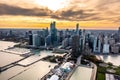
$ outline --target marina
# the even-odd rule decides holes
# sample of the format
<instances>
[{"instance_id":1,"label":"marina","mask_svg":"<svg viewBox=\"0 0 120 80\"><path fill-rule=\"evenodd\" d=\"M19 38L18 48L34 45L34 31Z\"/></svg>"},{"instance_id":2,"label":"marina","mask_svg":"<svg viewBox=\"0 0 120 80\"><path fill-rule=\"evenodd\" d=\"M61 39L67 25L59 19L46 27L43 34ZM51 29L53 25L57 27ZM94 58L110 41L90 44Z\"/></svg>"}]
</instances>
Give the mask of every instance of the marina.
<instances>
[{"instance_id":1,"label":"marina","mask_svg":"<svg viewBox=\"0 0 120 80\"><path fill-rule=\"evenodd\" d=\"M23 60L20 61L14 64L17 64L3 72L1 72L0 76L0 80L39 80L44 76L52 69L57 65L59 64L55 63L52 63L44 61L41 61L40 59L46 56L51 55L59 55L63 56L63 54L52 53L52 51L47 51L45 50L41 51L37 51L33 50L29 53L34 54L34 55L29 56L26 58L23 56L17 55L16 56L17 52L19 53L19 52L23 53L21 52L28 52L31 50L27 49L22 48L24 49L15 48L15 49L13 48L13 52L14 50L16 53L16 54L10 54L12 53L4 52L0 51L0 66L2 67L9 64L19 60L22 59L23 59ZM80 80L78 79L85 80L90 80L90 79L92 75L92 68L87 67L83 66L78 66L80 67L77 67L75 71L73 73L70 78L70 80L77 80L75 79ZM116 55L105 55L100 56L101 58L102 59L109 62L110 60L114 62L111 63L118 65L120 64L119 60L120 58L120 56L118 55L114 56ZM10 44L6 46L4 47L6 48L0 47L0 50L7 50L7 48L10 48L8 46L12 45ZM88 77L84 77L84 74L88 74L86 76ZM13 42L12 44L14 44L13 46L11 46L12 48L15 45ZM11 51L12 51L12 49L10 50ZM8 41L7 43L9 43ZM24 58L26 59L24 59L22 58ZM4 42L3 43L4 45ZM8 50L9 51L9 49Z\"/></svg>"}]
</instances>

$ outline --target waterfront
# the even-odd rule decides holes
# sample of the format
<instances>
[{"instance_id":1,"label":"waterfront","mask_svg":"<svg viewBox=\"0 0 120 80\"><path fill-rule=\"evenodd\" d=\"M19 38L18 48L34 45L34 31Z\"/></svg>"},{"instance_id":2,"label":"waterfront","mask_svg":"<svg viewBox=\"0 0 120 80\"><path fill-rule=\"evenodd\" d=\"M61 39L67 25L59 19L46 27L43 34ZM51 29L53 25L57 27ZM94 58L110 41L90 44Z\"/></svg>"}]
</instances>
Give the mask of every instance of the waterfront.
<instances>
[{"instance_id":1,"label":"waterfront","mask_svg":"<svg viewBox=\"0 0 120 80\"><path fill-rule=\"evenodd\" d=\"M48 55L64 55L62 54L52 53L52 51L40 51L32 50L32 52L30 49L20 48L15 48L12 50L12 49L9 51L14 51L15 53L16 54L6 53L8 52L3 52L1 51L0 54L0 67L1 67L16 61L22 58L24 58L24 56L20 56L21 53L25 52L25 53L30 51L36 55L33 55L17 63L18 64L20 64L18 65L17 65L5 71L0 74L0 80L40 80L40 78L41 78L49 72L51 68L52 68L56 65L57 65L56 63L52 63L44 61L39 61L37 62L36 61ZM71 78L71 80L73 80L80 77L77 76L82 76L81 79L86 78L85 80L90 79L91 72L91 69L87 70L89 69L85 67L80 67L76 69L78 70L74 72ZM107 62L111 62L116 65L119 65L120 64L119 59L120 61L120 56L118 55L101 55L100 58ZM16 44L18 43L0 41L1 47L0 45L0 50L4 50L5 49L9 48L10 46L12 47ZM31 65L26 67L22 66L19 66L22 65L28 65L32 63L33 63L35 64L33 64ZM88 77L84 77L83 75L88 73L86 73L87 72L89 72ZM18 56L17 52L19 53L20 51L20 53ZM82 71L85 71L85 74L84 72ZM8 45L5 45L6 44ZM34 62L35 62L37 63L35 63Z\"/></svg>"},{"instance_id":2,"label":"waterfront","mask_svg":"<svg viewBox=\"0 0 120 80\"><path fill-rule=\"evenodd\" d=\"M16 43L17 45L17 43L5 41L0 41L0 50L2 50L6 49L10 47L13 47Z\"/></svg>"},{"instance_id":3,"label":"waterfront","mask_svg":"<svg viewBox=\"0 0 120 80\"><path fill-rule=\"evenodd\" d=\"M11 54L3 52L0 52L0 67L4 66L11 63L21 59L24 58L18 55Z\"/></svg>"},{"instance_id":4,"label":"waterfront","mask_svg":"<svg viewBox=\"0 0 120 80\"><path fill-rule=\"evenodd\" d=\"M48 55L53 55L55 54L50 51L37 51L35 50L34 52L34 50L30 53L34 53L36 55L33 55L17 63L17 64L26 65L31 64L31 63L35 62L35 63L26 67L17 65L4 71L0 74L0 80L37 80L39 79L48 73L50 70L52 68L56 65L58 64L54 63L53 63L42 61L34 62L36 61ZM5 52L3 52L1 51L0 54L0 67L2 67L9 64L19 60L20 59L24 58L24 57L17 54L17 52L20 53L18 52L23 52L27 50L29 51L29 49L20 49L16 48L18 49L13 49L13 51L17 51L13 54ZM8 47L12 47L17 43L0 41L1 47L0 45L0 50L4 50L5 49L10 48ZM50 65L51 67L49 67ZM12 49L11 50L12 52Z\"/></svg>"},{"instance_id":5,"label":"waterfront","mask_svg":"<svg viewBox=\"0 0 120 80\"><path fill-rule=\"evenodd\" d=\"M99 55L101 59L105 62L109 62L115 64L113 65L119 66L120 64L120 55L116 55L118 54L114 55Z\"/></svg>"}]
</instances>

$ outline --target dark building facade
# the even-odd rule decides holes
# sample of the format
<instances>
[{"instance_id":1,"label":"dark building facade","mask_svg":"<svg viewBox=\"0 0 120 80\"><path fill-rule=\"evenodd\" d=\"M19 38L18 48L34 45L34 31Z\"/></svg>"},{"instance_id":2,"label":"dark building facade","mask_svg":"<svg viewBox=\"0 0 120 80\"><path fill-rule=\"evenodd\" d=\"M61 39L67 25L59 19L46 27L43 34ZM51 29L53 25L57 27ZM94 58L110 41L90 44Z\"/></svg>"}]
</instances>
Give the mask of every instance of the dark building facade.
<instances>
[{"instance_id":1,"label":"dark building facade","mask_svg":"<svg viewBox=\"0 0 120 80\"><path fill-rule=\"evenodd\" d=\"M79 43L79 36L77 35L73 35L72 38L72 44L71 42L72 46L72 56L74 57L78 57L80 54L79 46L80 48Z\"/></svg>"},{"instance_id":2,"label":"dark building facade","mask_svg":"<svg viewBox=\"0 0 120 80\"><path fill-rule=\"evenodd\" d=\"M32 31L27 32L29 33L29 45L33 45L33 38Z\"/></svg>"},{"instance_id":3,"label":"dark building facade","mask_svg":"<svg viewBox=\"0 0 120 80\"><path fill-rule=\"evenodd\" d=\"M56 22L53 22L50 24L50 28L51 40L52 45L56 45L57 43L57 31L56 26Z\"/></svg>"}]
</instances>

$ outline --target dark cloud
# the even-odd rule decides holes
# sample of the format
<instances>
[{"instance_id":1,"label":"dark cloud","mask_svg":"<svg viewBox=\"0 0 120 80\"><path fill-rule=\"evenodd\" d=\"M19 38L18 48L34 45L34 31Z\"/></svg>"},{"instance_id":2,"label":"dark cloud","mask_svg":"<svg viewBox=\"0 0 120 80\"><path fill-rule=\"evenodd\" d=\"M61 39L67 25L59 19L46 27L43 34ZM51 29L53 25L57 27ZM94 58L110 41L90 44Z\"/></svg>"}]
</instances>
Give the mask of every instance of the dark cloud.
<instances>
[{"instance_id":1,"label":"dark cloud","mask_svg":"<svg viewBox=\"0 0 120 80\"><path fill-rule=\"evenodd\" d=\"M41 9L37 8L31 9L27 9L14 6L12 6L4 4L0 4L0 15L18 15L31 16L49 16L52 11L46 8Z\"/></svg>"},{"instance_id":2,"label":"dark cloud","mask_svg":"<svg viewBox=\"0 0 120 80\"><path fill-rule=\"evenodd\" d=\"M90 21L91 20L99 21L102 20L105 20L105 18L102 18L98 16L95 16L85 19Z\"/></svg>"},{"instance_id":3,"label":"dark cloud","mask_svg":"<svg viewBox=\"0 0 120 80\"><path fill-rule=\"evenodd\" d=\"M72 20L77 21L86 20L87 18L92 17L98 14L99 13L94 13L90 12L93 10L73 10L71 9L69 10L57 12L55 13L60 13L56 15L58 16L54 15L52 15L51 18L62 19L67 20L71 20L74 21Z\"/></svg>"},{"instance_id":4,"label":"dark cloud","mask_svg":"<svg viewBox=\"0 0 120 80\"><path fill-rule=\"evenodd\" d=\"M119 15L120 11L117 10L120 6L115 7L117 6L115 4L119 4L117 2L119 1L120 3L120 0L103 0L105 1L99 0L98 3L95 4L95 8L93 5L88 5L92 8L79 8L79 6L74 4L73 3L73 7L71 3L70 5L71 7L68 6L67 8L61 9L55 12L54 12L51 10L47 8L42 7L40 8L35 8L29 9L26 7L27 8L16 7L18 6L13 6L5 4L0 4L0 15L15 15L30 16L34 16L47 17L47 18L49 17L55 19L62 20L77 21L92 21L96 20L94 21L105 20L116 20L117 22L120 21L119 16L117 20L116 17L117 19L116 15L120 16ZM76 0L76 3L74 0L74 3L78 4L80 3L79 0ZM111 3L116 3L113 5L114 6L112 11L111 7L112 8L113 7L109 5L113 4ZM87 2L88 0L84 1ZM90 4L90 0L89 1ZM93 0L92 2L94 2ZM115 15L115 19L114 17Z\"/></svg>"},{"instance_id":5,"label":"dark cloud","mask_svg":"<svg viewBox=\"0 0 120 80\"><path fill-rule=\"evenodd\" d=\"M74 8L66 10L67 11L61 10L63 11L58 11L54 12L46 8L41 8L27 9L19 7L7 5L5 4L0 4L0 15L16 15L31 16L48 16L55 19L62 20L69 20L74 21L85 20L89 17L91 17L97 14L98 13L90 13L94 10L74 10Z\"/></svg>"},{"instance_id":6,"label":"dark cloud","mask_svg":"<svg viewBox=\"0 0 120 80\"><path fill-rule=\"evenodd\" d=\"M117 5L117 7L120 3L120 0L106 0L102 1L104 0L99 0L97 4L96 3L96 8L100 10L108 10L109 8L115 8L113 7ZM114 10L115 9L113 9L113 10Z\"/></svg>"}]
</instances>

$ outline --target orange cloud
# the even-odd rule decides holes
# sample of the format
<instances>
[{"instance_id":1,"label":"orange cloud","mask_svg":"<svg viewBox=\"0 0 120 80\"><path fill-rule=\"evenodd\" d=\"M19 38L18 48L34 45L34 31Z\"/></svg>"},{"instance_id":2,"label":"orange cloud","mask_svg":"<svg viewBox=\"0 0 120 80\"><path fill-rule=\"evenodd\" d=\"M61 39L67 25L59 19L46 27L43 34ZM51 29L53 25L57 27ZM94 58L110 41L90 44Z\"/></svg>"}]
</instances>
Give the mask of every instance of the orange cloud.
<instances>
[{"instance_id":1,"label":"orange cloud","mask_svg":"<svg viewBox=\"0 0 120 80\"><path fill-rule=\"evenodd\" d=\"M40 1L38 5L35 3L35 0L1 0L0 3L0 28L38 28L42 28L49 27L50 22L55 20L56 22L57 20L57 27L62 29L65 28L74 28L74 27L76 23L80 23L81 28L92 29L117 29L120 24L120 10L119 12L120 4L120 0L103 0L105 1L97 0L63 0L61 1L65 4L68 4L63 7L57 8L58 9L57 11L53 11L49 6L54 6L55 3L52 4L52 2L50 4L42 5L42 4ZM57 3L59 3L58 1ZM112 9L111 7L112 5ZM55 0L53 1L54 2Z\"/></svg>"}]
</instances>

